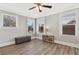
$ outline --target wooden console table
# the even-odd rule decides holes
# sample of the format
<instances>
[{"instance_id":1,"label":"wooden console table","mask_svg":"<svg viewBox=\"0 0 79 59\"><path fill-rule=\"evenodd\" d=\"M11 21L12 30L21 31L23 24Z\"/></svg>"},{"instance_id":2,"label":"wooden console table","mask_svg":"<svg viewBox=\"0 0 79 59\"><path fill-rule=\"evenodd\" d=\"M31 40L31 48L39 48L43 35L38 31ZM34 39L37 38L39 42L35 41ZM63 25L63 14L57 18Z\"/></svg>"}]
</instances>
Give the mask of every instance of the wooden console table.
<instances>
[{"instance_id":1,"label":"wooden console table","mask_svg":"<svg viewBox=\"0 0 79 59\"><path fill-rule=\"evenodd\" d=\"M46 42L53 43L54 43L54 36L50 35L42 35L42 40Z\"/></svg>"}]
</instances>

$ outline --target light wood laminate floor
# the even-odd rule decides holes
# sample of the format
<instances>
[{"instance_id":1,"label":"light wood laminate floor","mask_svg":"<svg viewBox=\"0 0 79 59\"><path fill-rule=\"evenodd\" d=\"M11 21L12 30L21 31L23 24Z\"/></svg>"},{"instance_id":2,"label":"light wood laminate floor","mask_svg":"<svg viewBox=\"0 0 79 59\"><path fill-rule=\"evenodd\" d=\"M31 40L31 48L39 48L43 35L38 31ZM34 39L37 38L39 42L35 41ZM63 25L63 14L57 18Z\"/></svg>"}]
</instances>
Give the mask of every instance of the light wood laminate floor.
<instances>
[{"instance_id":1,"label":"light wood laminate floor","mask_svg":"<svg viewBox=\"0 0 79 59\"><path fill-rule=\"evenodd\" d=\"M54 43L54 44L49 43L45 42L44 42L41 40L33 39L35 40L33 40L29 42L17 45L12 45L4 47L1 47L0 50L0 54L3 55L78 55L79 53L79 49L76 48L63 45Z\"/></svg>"}]
</instances>

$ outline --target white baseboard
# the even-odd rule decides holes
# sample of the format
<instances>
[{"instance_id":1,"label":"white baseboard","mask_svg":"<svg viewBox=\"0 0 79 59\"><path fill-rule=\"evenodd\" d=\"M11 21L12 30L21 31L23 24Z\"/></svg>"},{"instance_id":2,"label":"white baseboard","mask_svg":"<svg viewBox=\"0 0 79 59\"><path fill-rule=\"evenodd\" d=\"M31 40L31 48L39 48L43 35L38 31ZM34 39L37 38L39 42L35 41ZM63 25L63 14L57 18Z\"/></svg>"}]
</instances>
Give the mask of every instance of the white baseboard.
<instances>
[{"instance_id":1,"label":"white baseboard","mask_svg":"<svg viewBox=\"0 0 79 59\"><path fill-rule=\"evenodd\" d=\"M13 41L11 42L0 43L0 47L1 47L13 44L16 42Z\"/></svg>"},{"instance_id":2,"label":"white baseboard","mask_svg":"<svg viewBox=\"0 0 79 59\"><path fill-rule=\"evenodd\" d=\"M79 48L79 44L75 44L66 42L55 40L55 44L56 43L69 46L77 48Z\"/></svg>"},{"instance_id":3,"label":"white baseboard","mask_svg":"<svg viewBox=\"0 0 79 59\"><path fill-rule=\"evenodd\" d=\"M69 46L77 48L79 48L79 44L70 43L62 41L56 40L55 39L55 43L56 43Z\"/></svg>"}]
</instances>

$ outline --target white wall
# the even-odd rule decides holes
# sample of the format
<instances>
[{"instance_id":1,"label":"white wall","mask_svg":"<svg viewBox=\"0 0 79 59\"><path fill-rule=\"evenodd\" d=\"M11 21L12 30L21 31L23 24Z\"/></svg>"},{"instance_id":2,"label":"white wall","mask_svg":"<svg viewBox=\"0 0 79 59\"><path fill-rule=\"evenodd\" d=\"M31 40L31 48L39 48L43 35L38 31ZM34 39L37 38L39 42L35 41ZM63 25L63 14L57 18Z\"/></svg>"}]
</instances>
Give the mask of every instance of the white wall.
<instances>
[{"instance_id":1,"label":"white wall","mask_svg":"<svg viewBox=\"0 0 79 59\"><path fill-rule=\"evenodd\" d=\"M76 11L77 15L76 20L77 20L77 24L76 28L77 34L76 36L68 35L64 36L59 33L61 33L60 28L61 28L60 23L60 19L61 21L60 17L62 13L51 15L50 15L44 18L46 18L46 26L50 26L50 31L49 32L53 35L55 36L55 41L60 41L69 43L78 44L79 44L79 9L75 9L73 10L69 10L72 12ZM67 12L69 11L64 11Z\"/></svg>"},{"instance_id":2,"label":"white wall","mask_svg":"<svg viewBox=\"0 0 79 59\"><path fill-rule=\"evenodd\" d=\"M26 20L27 18L23 16L17 15L18 17L18 27L14 29L10 28L6 29L8 28L4 29L0 28L0 47L3 43L3 47L5 45L8 45L11 41L13 43L14 42L14 38L17 37L22 36L26 36ZM8 13L9 15L9 12L1 12L4 13ZM11 12L10 14L12 14Z\"/></svg>"},{"instance_id":3,"label":"white wall","mask_svg":"<svg viewBox=\"0 0 79 59\"><path fill-rule=\"evenodd\" d=\"M52 15L45 17L46 21L46 26L50 27L49 28L49 33L52 35L54 35L56 40L59 40L59 14L54 14L56 15Z\"/></svg>"}]
</instances>

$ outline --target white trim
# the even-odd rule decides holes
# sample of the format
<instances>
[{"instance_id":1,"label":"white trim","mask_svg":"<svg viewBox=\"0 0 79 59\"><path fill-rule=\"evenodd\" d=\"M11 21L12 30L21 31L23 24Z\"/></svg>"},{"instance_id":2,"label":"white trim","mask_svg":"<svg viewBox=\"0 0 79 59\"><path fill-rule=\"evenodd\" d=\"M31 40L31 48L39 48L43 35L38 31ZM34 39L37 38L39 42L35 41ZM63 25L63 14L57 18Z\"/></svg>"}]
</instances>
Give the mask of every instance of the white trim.
<instances>
[{"instance_id":1,"label":"white trim","mask_svg":"<svg viewBox=\"0 0 79 59\"><path fill-rule=\"evenodd\" d=\"M62 41L55 40L55 44L56 43L69 46L77 48L79 48L79 44L75 44Z\"/></svg>"},{"instance_id":2,"label":"white trim","mask_svg":"<svg viewBox=\"0 0 79 59\"><path fill-rule=\"evenodd\" d=\"M0 47L2 47L13 44L16 42L13 41L11 42L5 42L0 44Z\"/></svg>"}]
</instances>

